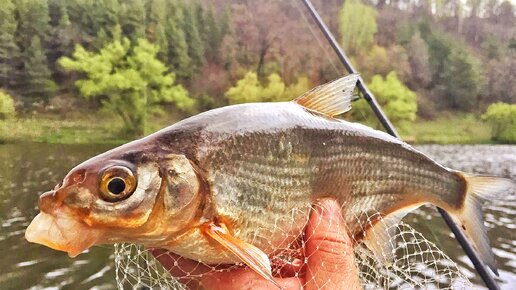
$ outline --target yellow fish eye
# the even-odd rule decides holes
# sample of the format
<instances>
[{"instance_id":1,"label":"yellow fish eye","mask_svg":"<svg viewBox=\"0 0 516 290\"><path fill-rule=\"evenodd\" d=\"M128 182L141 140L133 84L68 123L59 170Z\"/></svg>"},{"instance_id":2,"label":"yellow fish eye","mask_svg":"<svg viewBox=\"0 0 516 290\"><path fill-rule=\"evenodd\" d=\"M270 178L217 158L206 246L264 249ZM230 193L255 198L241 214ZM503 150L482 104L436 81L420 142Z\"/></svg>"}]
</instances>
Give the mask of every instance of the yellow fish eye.
<instances>
[{"instance_id":1,"label":"yellow fish eye","mask_svg":"<svg viewBox=\"0 0 516 290\"><path fill-rule=\"evenodd\" d=\"M106 169L102 174L99 186L101 198L107 201L114 202L122 200L130 196L134 192L136 188L137 182L136 178L133 173L130 169L124 166L114 166Z\"/></svg>"}]
</instances>

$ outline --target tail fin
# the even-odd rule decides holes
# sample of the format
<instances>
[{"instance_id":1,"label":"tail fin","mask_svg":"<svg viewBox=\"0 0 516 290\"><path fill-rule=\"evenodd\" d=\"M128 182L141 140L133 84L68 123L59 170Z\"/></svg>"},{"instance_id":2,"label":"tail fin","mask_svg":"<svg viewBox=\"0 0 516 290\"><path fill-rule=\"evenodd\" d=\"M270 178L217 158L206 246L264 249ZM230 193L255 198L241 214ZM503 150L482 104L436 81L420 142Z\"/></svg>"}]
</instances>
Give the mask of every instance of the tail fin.
<instances>
[{"instance_id":1,"label":"tail fin","mask_svg":"<svg viewBox=\"0 0 516 290\"><path fill-rule=\"evenodd\" d=\"M488 199L500 198L503 193L507 193L516 184L511 180L503 178L488 176L479 176L466 174L461 172L456 172L466 180L466 192L463 207L457 212L453 213L455 220L462 228L469 239L473 242L474 246L484 263L492 269L495 274L498 274L495 264L494 255L490 246L486 228L483 223L482 214L482 202Z\"/></svg>"}]
</instances>

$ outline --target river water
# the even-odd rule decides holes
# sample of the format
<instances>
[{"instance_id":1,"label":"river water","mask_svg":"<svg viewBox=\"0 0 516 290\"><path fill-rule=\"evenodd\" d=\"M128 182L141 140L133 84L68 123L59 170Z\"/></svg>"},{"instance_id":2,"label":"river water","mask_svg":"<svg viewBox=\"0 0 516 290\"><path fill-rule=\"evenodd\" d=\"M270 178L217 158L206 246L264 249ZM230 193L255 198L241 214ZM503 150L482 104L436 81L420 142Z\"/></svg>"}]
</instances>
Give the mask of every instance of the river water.
<instances>
[{"instance_id":1,"label":"river water","mask_svg":"<svg viewBox=\"0 0 516 290\"><path fill-rule=\"evenodd\" d=\"M72 167L84 160L108 149L107 145L55 145L29 143L0 145L0 289L115 289L113 251L111 246L95 247L71 260L66 254L51 250L45 247L28 243L24 238L24 230L37 212L37 203L38 195L54 187ZM465 146L445 145L426 145L417 147L446 166L456 169L474 173L486 173L508 177L516 181L516 146L471 145ZM487 203L485 219L489 229L489 235L498 261L500 276L498 280L503 289L516 289L516 194L513 190L500 200ZM433 208L426 208L406 217L405 221L420 231L437 245L457 263L463 272L478 288L483 289L482 283L475 271L446 226Z\"/></svg>"}]
</instances>

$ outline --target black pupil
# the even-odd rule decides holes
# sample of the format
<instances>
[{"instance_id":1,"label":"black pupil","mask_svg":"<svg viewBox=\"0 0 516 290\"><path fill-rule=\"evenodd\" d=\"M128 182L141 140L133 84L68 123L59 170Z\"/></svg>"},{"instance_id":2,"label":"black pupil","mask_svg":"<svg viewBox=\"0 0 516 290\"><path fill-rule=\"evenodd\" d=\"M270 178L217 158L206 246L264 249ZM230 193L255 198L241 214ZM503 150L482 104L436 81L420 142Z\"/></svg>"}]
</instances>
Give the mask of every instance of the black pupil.
<instances>
[{"instance_id":1,"label":"black pupil","mask_svg":"<svg viewBox=\"0 0 516 290\"><path fill-rule=\"evenodd\" d=\"M108 189L110 192L111 193L117 195L123 193L126 187L125 181L123 179L119 178L114 178L108 182Z\"/></svg>"}]
</instances>

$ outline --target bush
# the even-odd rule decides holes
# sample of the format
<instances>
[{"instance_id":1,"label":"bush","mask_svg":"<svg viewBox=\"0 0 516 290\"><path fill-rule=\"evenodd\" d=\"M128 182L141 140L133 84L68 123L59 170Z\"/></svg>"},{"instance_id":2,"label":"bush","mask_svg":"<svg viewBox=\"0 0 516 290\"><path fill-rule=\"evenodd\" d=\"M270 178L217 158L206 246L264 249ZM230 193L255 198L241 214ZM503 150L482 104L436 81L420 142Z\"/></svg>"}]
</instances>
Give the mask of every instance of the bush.
<instances>
[{"instance_id":1,"label":"bush","mask_svg":"<svg viewBox=\"0 0 516 290\"><path fill-rule=\"evenodd\" d=\"M482 115L482 119L487 121L491 126L491 138L496 141L510 143L516 143L516 104L510 104L499 102L490 105L487 110L485 114Z\"/></svg>"},{"instance_id":2,"label":"bush","mask_svg":"<svg viewBox=\"0 0 516 290\"><path fill-rule=\"evenodd\" d=\"M1 90L0 91L0 119L7 119L11 118L15 116L15 111L14 102L11 96L5 92Z\"/></svg>"},{"instance_id":3,"label":"bush","mask_svg":"<svg viewBox=\"0 0 516 290\"><path fill-rule=\"evenodd\" d=\"M291 100L309 90L310 86L307 77L298 77L297 82L287 87L279 75L275 73L270 74L267 78L267 85L262 85L259 80L256 73L252 72L248 72L244 77L237 82L236 86L229 88L225 95L229 100L231 104L255 102L264 102L287 101Z\"/></svg>"},{"instance_id":4,"label":"bush","mask_svg":"<svg viewBox=\"0 0 516 290\"><path fill-rule=\"evenodd\" d=\"M375 96L384 111L400 133L406 134L410 134L412 130L412 123L416 120L417 104L417 98L416 93L407 88L397 77L396 72L390 72L385 79L380 75L375 75L368 87ZM353 110L355 118L360 118L361 115L366 115L368 105L365 100L362 99L353 105L355 109Z\"/></svg>"}]
</instances>

